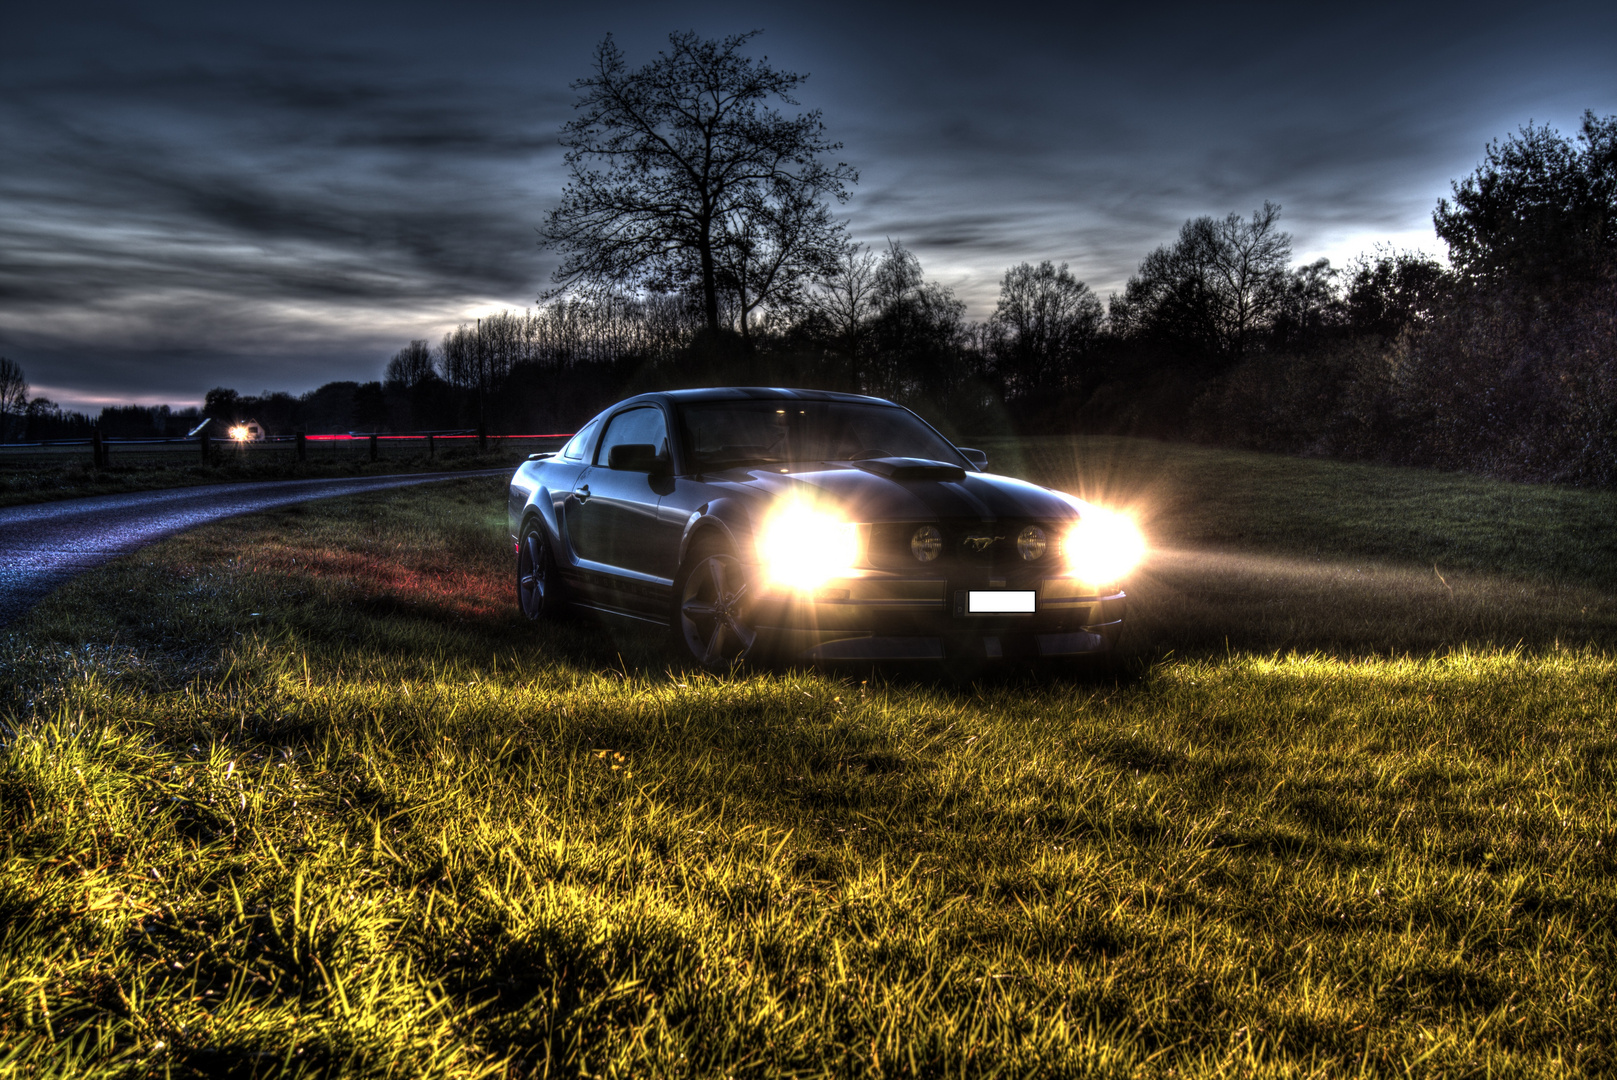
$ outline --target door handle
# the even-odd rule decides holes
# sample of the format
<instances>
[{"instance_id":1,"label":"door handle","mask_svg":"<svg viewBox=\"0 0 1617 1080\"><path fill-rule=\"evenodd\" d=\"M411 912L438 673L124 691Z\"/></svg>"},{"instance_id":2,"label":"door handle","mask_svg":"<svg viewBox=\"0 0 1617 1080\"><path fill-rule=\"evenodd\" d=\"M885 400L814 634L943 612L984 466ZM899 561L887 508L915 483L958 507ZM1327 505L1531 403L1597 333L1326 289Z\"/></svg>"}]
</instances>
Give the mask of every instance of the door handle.
<instances>
[{"instance_id":1,"label":"door handle","mask_svg":"<svg viewBox=\"0 0 1617 1080\"><path fill-rule=\"evenodd\" d=\"M586 484L575 490L574 494L577 501L581 504L586 503L590 497L590 487Z\"/></svg>"}]
</instances>

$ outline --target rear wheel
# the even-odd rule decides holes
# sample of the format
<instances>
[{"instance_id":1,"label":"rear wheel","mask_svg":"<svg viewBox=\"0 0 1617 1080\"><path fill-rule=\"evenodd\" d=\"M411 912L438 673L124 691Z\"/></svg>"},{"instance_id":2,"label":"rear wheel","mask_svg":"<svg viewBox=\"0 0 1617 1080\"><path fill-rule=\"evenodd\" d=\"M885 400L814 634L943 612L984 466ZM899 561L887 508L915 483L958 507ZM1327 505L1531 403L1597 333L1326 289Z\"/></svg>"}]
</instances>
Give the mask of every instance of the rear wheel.
<instances>
[{"instance_id":1,"label":"rear wheel","mask_svg":"<svg viewBox=\"0 0 1617 1080\"><path fill-rule=\"evenodd\" d=\"M688 558L675 582L674 646L690 659L710 670L721 669L752 654L758 634L750 616L755 593L746 568L732 552L715 544L699 548Z\"/></svg>"},{"instance_id":2,"label":"rear wheel","mask_svg":"<svg viewBox=\"0 0 1617 1080\"><path fill-rule=\"evenodd\" d=\"M519 606L524 616L533 621L555 618L561 599L560 581L546 531L542 523L530 520L524 527L518 544L516 577Z\"/></svg>"}]
</instances>

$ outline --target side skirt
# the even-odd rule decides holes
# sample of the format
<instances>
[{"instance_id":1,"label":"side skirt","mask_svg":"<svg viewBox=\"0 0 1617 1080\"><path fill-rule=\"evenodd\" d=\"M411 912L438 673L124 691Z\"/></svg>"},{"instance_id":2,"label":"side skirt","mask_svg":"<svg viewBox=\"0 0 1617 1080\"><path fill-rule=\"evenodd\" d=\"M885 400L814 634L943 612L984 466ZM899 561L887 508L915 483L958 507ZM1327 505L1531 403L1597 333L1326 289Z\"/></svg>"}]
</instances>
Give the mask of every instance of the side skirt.
<instances>
[{"instance_id":1,"label":"side skirt","mask_svg":"<svg viewBox=\"0 0 1617 1080\"><path fill-rule=\"evenodd\" d=\"M576 610L586 611L599 615L608 616L641 624L666 628L671 624L666 620L643 614L630 612L589 603L576 602L572 605Z\"/></svg>"}]
</instances>

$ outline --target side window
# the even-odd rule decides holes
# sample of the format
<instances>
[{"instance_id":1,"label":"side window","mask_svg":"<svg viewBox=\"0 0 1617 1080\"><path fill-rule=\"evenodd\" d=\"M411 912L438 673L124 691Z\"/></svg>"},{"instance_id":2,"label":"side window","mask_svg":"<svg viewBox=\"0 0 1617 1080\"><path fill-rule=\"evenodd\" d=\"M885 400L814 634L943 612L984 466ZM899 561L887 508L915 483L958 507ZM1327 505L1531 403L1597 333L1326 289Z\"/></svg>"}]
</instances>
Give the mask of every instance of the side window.
<instances>
[{"instance_id":1,"label":"side window","mask_svg":"<svg viewBox=\"0 0 1617 1080\"><path fill-rule=\"evenodd\" d=\"M590 444L600 425L600 420L592 420L566 444L561 452L562 457L569 460L583 460L587 458Z\"/></svg>"},{"instance_id":2,"label":"side window","mask_svg":"<svg viewBox=\"0 0 1617 1080\"><path fill-rule=\"evenodd\" d=\"M626 444L649 444L655 447L658 456L666 459L669 453L666 423L662 411L655 407L639 407L617 414L609 422L595 457L596 464L605 465L609 460L611 450L614 446Z\"/></svg>"}]
</instances>

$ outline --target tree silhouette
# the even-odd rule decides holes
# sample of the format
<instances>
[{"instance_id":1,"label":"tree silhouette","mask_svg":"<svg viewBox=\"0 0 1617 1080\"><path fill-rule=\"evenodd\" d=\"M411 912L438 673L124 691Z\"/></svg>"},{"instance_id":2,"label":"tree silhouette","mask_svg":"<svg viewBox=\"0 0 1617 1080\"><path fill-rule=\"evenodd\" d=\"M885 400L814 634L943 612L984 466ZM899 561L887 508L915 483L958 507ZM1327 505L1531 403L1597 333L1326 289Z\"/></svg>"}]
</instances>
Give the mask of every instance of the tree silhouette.
<instances>
[{"instance_id":1,"label":"tree silhouette","mask_svg":"<svg viewBox=\"0 0 1617 1080\"><path fill-rule=\"evenodd\" d=\"M869 324L870 362L865 367L862 391L902 399L924 398L935 401L946 399L967 377L960 344L967 331L965 305L947 287L926 280L918 257L894 238L874 268L872 279L872 317Z\"/></svg>"},{"instance_id":2,"label":"tree silhouette","mask_svg":"<svg viewBox=\"0 0 1617 1080\"><path fill-rule=\"evenodd\" d=\"M13 426L21 430L25 422L29 391L29 387L21 367L9 358L0 357L0 441L7 440Z\"/></svg>"},{"instance_id":3,"label":"tree silhouette","mask_svg":"<svg viewBox=\"0 0 1617 1080\"><path fill-rule=\"evenodd\" d=\"M1191 356L1229 362L1239 360L1258 331L1266 329L1284 296L1291 250L1291 237L1277 227L1281 207L1268 201L1248 221L1231 212L1224 220L1202 217L1186 221L1176 244L1163 246L1150 253L1127 283L1122 297L1115 297L1110 314L1115 329L1124 336L1164 343Z\"/></svg>"},{"instance_id":4,"label":"tree silhouette","mask_svg":"<svg viewBox=\"0 0 1617 1080\"><path fill-rule=\"evenodd\" d=\"M1294 267L1276 280L1272 313L1270 324L1270 344L1279 348L1302 348L1339 327L1346 320L1346 311L1337 282L1341 275L1325 257L1311 263Z\"/></svg>"},{"instance_id":5,"label":"tree silhouette","mask_svg":"<svg viewBox=\"0 0 1617 1080\"><path fill-rule=\"evenodd\" d=\"M1353 333L1393 339L1408 327L1425 323L1433 317L1439 305L1453 290L1449 271L1433 258L1418 251L1398 251L1382 249L1373 257L1365 256L1350 265L1351 275L1347 284L1345 301L1349 326Z\"/></svg>"},{"instance_id":6,"label":"tree silhouette","mask_svg":"<svg viewBox=\"0 0 1617 1080\"><path fill-rule=\"evenodd\" d=\"M1073 277L1065 263L1058 268L1048 259L1036 266L1027 262L1006 271L990 329L999 372L1007 397L1027 396L1042 390L1059 389L1077 380L1077 359L1093 346L1103 320L1103 306L1086 284Z\"/></svg>"},{"instance_id":7,"label":"tree silhouette","mask_svg":"<svg viewBox=\"0 0 1617 1080\"><path fill-rule=\"evenodd\" d=\"M1213 293L1218 300L1217 310L1227 349L1237 359L1243 354L1254 331L1260 329L1274 313L1283 294L1291 255L1291 236L1277 228L1281 207L1267 200L1248 222L1232 212L1216 226L1210 265Z\"/></svg>"},{"instance_id":8,"label":"tree silhouette","mask_svg":"<svg viewBox=\"0 0 1617 1080\"><path fill-rule=\"evenodd\" d=\"M770 103L799 104L791 95L807 76L778 71L741 53L757 31L709 41L689 32L669 35L670 49L637 71L630 71L610 34L597 48L593 75L576 82L578 114L562 129L571 179L542 230L543 241L565 256L553 277L558 290L691 289L701 297L707 329L720 331L720 289L744 287L747 311L795 288L803 269L835 256L842 239L815 214L829 198L844 200L857 175L848 165L822 160L842 145L828 140L819 110L785 116Z\"/></svg>"},{"instance_id":9,"label":"tree silhouette","mask_svg":"<svg viewBox=\"0 0 1617 1080\"><path fill-rule=\"evenodd\" d=\"M723 219L721 239L714 252L718 285L732 296L740 331L749 344L754 314L766 304L785 313L793 313L803 305L811 280L833 269L845 242L843 225L833 220L826 205L811 192L792 190L789 186L772 184L752 194Z\"/></svg>"},{"instance_id":10,"label":"tree silhouette","mask_svg":"<svg viewBox=\"0 0 1617 1080\"><path fill-rule=\"evenodd\" d=\"M834 262L816 275L816 288L809 298L809 313L842 357L843 369L838 380L845 389L858 390L863 383L862 361L869 320L875 310L877 255L858 243L846 243Z\"/></svg>"},{"instance_id":11,"label":"tree silhouette","mask_svg":"<svg viewBox=\"0 0 1617 1080\"><path fill-rule=\"evenodd\" d=\"M387 364L383 381L386 385L404 388L411 388L437 377L435 359L429 342L424 339L415 339L397 352Z\"/></svg>"},{"instance_id":12,"label":"tree silhouette","mask_svg":"<svg viewBox=\"0 0 1617 1080\"><path fill-rule=\"evenodd\" d=\"M1504 141L1489 143L1483 162L1472 175L1453 183L1453 202L1441 199L1433 217L1436 234L1448 244L1451 264L1473 282L1517 281L1538 292L1596 279L1617 261L1617 116L1600 119L1586 110L1576 142L1563 137L1554 128L1529 124Z\"/></svg>"}]
</instances>

